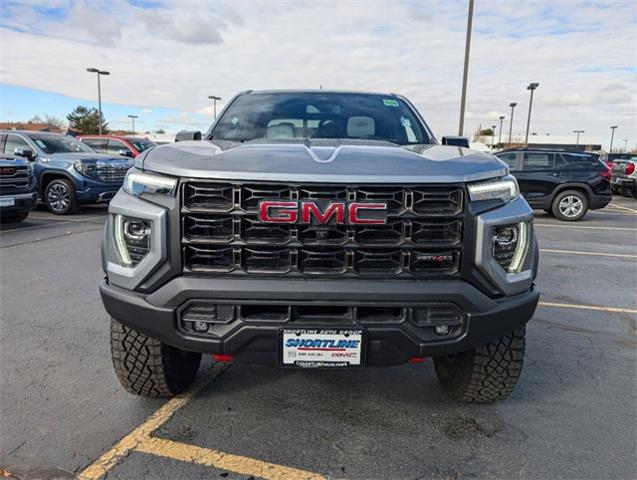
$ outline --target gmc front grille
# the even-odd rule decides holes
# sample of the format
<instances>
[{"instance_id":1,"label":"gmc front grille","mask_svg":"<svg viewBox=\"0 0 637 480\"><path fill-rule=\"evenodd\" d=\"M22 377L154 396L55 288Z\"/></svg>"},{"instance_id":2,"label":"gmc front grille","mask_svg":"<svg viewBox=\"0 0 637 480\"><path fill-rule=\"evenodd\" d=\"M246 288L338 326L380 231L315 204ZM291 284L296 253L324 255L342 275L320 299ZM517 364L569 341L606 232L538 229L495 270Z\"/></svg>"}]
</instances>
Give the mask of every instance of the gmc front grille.
<instances>
[{"instance_id":1,"label":"gmc front grille","mask_svg":"<svg viewBox=\"0 0 637 480\"><path fill-rule=\"evenodd\" d=\"M4 167L0 169L0 188L9 190L10 189L23 189L29 187L32 182L32 178L29 167L25 165L21 165L13 167Z\"/></svg>"},{"instance_id":2,"label":"gmc front grille","mask_svg":"<svg viewBox=\"0 0 637 480\"><path fill-rule=\"evenodd\" d=\"M130 166L118 166L111 165L107 166L97 166L97 177L101 180L105 182L119 183L123 182L126 174Z\"/></svg>"},{"instance_id":3,"label":"gmc front grille","mask_svg":"<svg viewBox=\"0 0 637 480\"><path fill-rule=\"evenodd\" d=\"M359 276L385 278L435 277L448 278L458 275L462 246L464 211L464 192L462 186L365 186L261 184L222 183L201 181L187 181L181 185L182 254L185 273L285 275L290 276ZM257 215L259 201L266 200L330 200L387 202L388 216L386 225L326 225L268 224L260 222Z\"/></svg>"}]
</instances>

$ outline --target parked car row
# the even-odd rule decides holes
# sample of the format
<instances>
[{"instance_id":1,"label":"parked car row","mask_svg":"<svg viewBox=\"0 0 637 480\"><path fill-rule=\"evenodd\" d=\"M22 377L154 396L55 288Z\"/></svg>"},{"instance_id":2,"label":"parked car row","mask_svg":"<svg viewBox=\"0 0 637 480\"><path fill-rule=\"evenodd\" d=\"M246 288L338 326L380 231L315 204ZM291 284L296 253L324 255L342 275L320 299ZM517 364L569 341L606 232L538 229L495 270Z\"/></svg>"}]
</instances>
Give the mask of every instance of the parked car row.
<instances>
[{"instance_id":1,"label":"parked car row","mask_svg":"<svg viewBox=\"0 0 637 480\"><path fill-rule=\"evenodd\" d=\"M22 221L36 204L38 197L53 213L62 215L76 212L81 204L108 202L120 187L127 171L133 164L132 158L157 145L148 139L137 137L124 137L109 135L83 135L76 137L52 133L10 130L0 132L0 206L2 222ZM522 194L533 208L543 210L564 221L576 221L582 219L590 209L604 208L611 200L613 191L637 198L637 156L630 154L597 154L557 149L518 148L500 151L495 155L506 163L517 180Z\"/></svg>"},{"instance_id":2,"label":"parked car row","mask_svg":"<svg viewBox=\"0 0 637 480\"><path fill-rule=\"evenodd\" d=\"M146 139L108 136L103 137L89 136L79 138L55 133L12 130L0 131L0 152L2 156L0 175L0 204L3 222L21 221L35 205L38 197L53 213L61 215L73 213L79 209L80 205L107 202L112 198L120 187L128 170L133 164L132 157L155 145ZM88 145L99 141L106 145L105 153L97 153ZM117 148L115 153L108 149L111 144ZM28 201L21 196L28 194L33 196Z\"/></svg>"},{"instance_id":3,"label":"parked car row","mask_svg":"<svg viewBox=\"0 0 637 480\"><path fill-rule=\"evenodd\" d=\"M637 154L631 153L608 153L602 155L601 159L607 163L612 169L612 174L611 187L614 194L621 194L628 197L637 198Z\"/></svg>"}]
</instances>

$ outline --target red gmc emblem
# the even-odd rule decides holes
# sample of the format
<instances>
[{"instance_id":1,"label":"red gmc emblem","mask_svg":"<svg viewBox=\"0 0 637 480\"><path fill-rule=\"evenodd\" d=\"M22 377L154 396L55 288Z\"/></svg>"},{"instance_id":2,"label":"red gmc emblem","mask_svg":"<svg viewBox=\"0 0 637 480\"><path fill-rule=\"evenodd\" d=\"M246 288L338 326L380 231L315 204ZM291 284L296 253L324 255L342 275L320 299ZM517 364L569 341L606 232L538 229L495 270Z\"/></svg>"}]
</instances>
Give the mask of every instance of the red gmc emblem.
<instances>
[{"instance_id":1,"label":"red gmc emblem","mask_svg":"<svg viewBox=\"0 0 637 480\"><path fill-rule=\"evenodd\" d=\"M0 175L13 175L17 172L16 171L15 167L3 167L1 168L0 169Z\"/></svg>"},{"instance_id":2,"label":"red gmc emblem","mask_svg":"<svg viewBox=\"0 0 637 480\"><path fill-rule=\"evenodd\" d=\"M314 201L296 201L262 200L259 204L259 212L258 217L261 222L269 223L310 224L385 224L387 219L387 204L383 202L330 202L322 206Z\"/></svg>"}]
</instances>

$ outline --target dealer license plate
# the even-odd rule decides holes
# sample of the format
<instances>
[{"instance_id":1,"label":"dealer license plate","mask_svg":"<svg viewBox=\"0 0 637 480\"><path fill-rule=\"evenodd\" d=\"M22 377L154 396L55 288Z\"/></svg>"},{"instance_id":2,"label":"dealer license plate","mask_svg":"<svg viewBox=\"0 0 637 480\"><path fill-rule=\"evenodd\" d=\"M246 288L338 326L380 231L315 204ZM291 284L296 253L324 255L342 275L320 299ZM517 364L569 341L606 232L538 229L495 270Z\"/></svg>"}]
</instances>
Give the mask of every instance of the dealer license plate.
<instances>
[{"instance_id":1,"label":"dealer license plate","mask_svg":"<svg viewBox=\"0 0 637 480\"><path fill-rule=\"evenodd\" d=\"M0 198L0 207L10 207L15 205L15 197L4 196Z\"/></svg>"},{"instance_id":2,"label":"dealer license plate","mask_svg":"<svg viewBox=\"0 0 637 480\"><path fill-rule=\"evenodd\" d=\"M360 366L362 361L362 349L363 331L359 329L282 329L282 365L310 368Z\"/></svg>"}]
</instances>

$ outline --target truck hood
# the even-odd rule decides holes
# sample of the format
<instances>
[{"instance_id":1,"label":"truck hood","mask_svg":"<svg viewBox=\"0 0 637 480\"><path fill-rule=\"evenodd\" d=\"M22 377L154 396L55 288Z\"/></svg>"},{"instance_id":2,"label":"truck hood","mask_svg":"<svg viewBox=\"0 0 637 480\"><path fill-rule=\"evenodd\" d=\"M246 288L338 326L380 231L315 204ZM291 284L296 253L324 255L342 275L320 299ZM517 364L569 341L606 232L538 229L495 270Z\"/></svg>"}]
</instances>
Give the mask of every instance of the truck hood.
<instances>
[{"instance_id":1,"label":"truck hood","mask_svg":"<svg viewBox=\"0 0 637 480\"><path fill-rule=\"evenodd\" d=\"M4 155L0 157L0 167L9 167L24 166L29 164L29 161L22 157L14 156Z\"/></svg>"},{"instance_id":2,"label":"truck hood","mask_svg":"<svg viewBox=\"0 0 637 480\"><path fill-rule=\"evenodd\" d=\"M73 162L78 160L85 161L105 161L109 162L114 161L126 161L132 163L134 159L122 156L84 152L65 152L63 153L59 153L43 155L52 160L68 160Z\"/></svg>"},{"instance_id":3,"label":"truck hood","mask_svg":"<svg viewBox=\"0 0 637 480\"><path fill-rule=\"evenodd\" d=\"M382 142L358 142L346 143L341 141L292 143L264 142L235 143L204 141L188 141L159 146L136 158L136 167L173 176L233 180L338 183L454 183L476 181L506 175L508 166L492 155L464 148L436 145L422 145L405 147Z\"/></svg>"}]
</instances>

